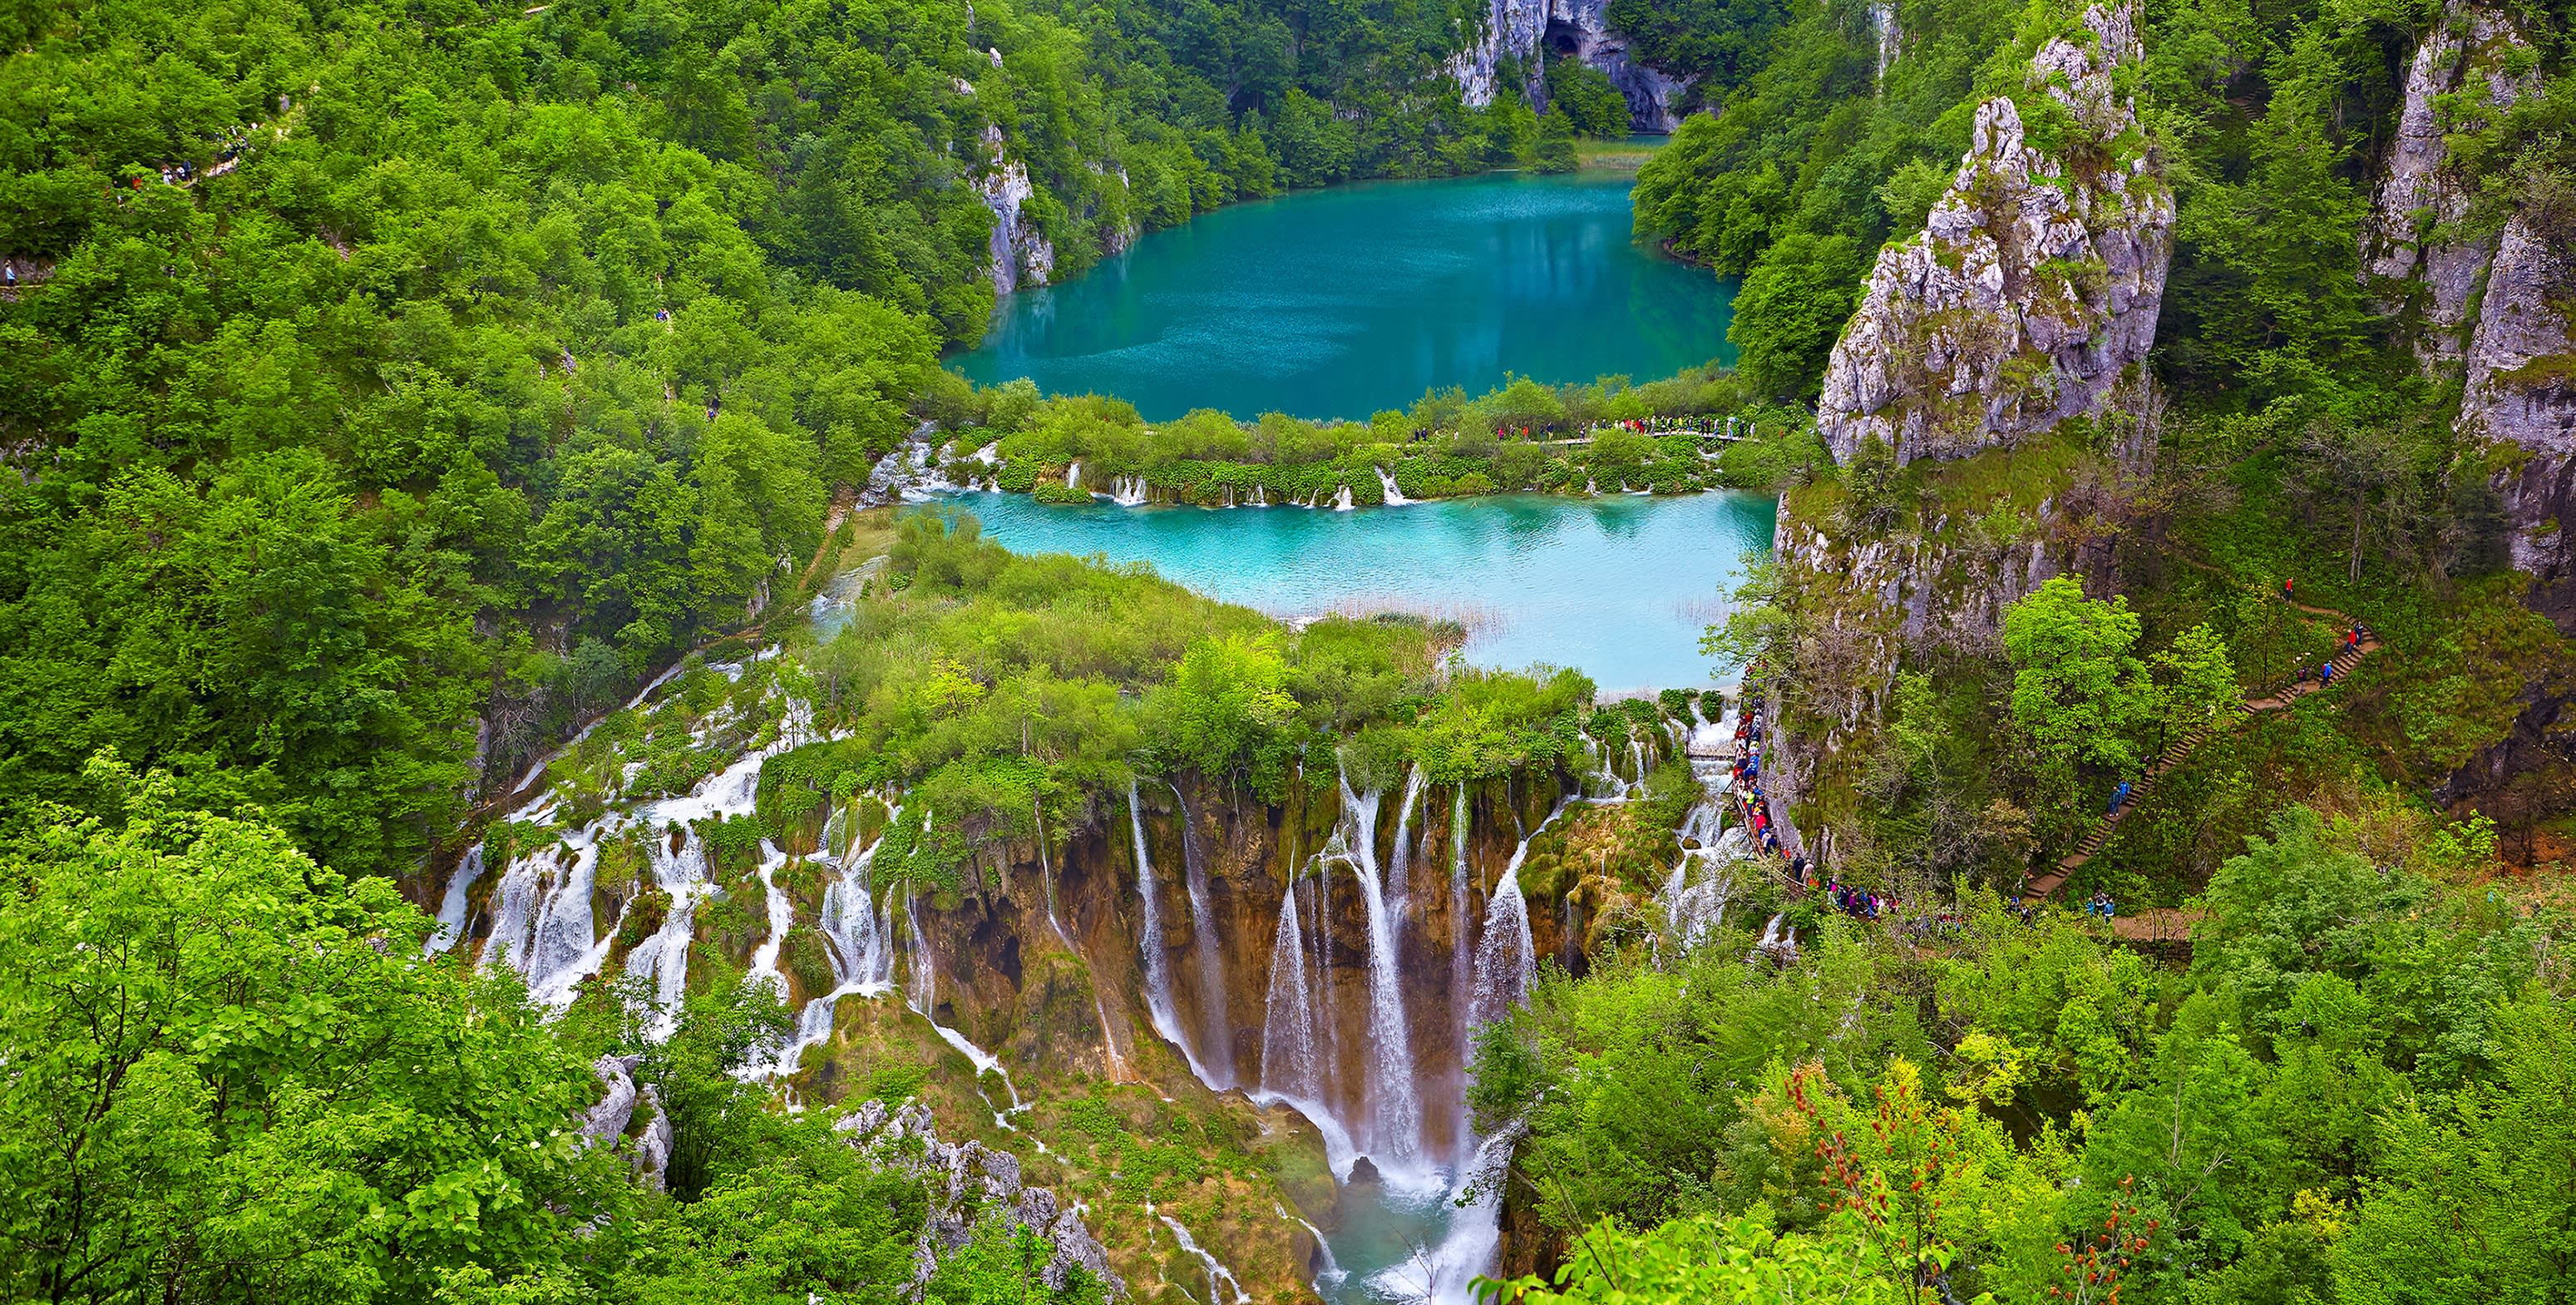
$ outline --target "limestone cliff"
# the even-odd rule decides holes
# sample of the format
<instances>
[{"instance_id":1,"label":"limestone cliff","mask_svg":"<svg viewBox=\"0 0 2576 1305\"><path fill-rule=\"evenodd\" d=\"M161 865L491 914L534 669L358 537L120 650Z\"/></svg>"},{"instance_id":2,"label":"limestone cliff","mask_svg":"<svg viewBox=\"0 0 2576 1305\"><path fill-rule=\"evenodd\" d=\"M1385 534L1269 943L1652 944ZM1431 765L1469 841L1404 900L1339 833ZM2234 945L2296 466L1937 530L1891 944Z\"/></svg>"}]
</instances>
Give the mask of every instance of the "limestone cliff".
<instances>
[{"instance_id":1,"label":"limestone cliff","mask_svg":"<svg viewBox=\"0 0 2576 1305\"><path fill-rule=\"evenodd\" d=\"M1055 249L1027 209L1036 192L1023 163L1008 156L999 128L987 128L987 144L994 154L975 184L994 221L989 243L990 271L996 294L1008 294L1024 285L1035 286L1048 284L1054 272Z\"/></svg>"},{"instance_id":2,"label":"limestone cliff","mask_svg":"<svg viewBox=\"0 0 2576 1305\"><path fill-rule=\"evenodd\" d=\"M2112 388L2152 344L2171 251L2172 197L2156 168L2117 70L2142 59L2131 3L2086 9L2080 27L2044 42L2033 56L2023 96L1991 98L1976 109L1971 147L1919 236L1881 250L1859 306L1831 355L1819 403L1819 432L1838 460L1848 462L1871 437L1892 447L1897 461L1962 457L2048 429L2066 417L2100 411Z\"/></svg>"},{"instance_id":3,"label":"limestone cliff","mask_svg":"<svg viewBox=\"0 0 2576 1305\"><path fill-rule=\"evenodd\" d=\"M2361 236L2364 281L2378 283L2393 302L2416 301L2418 350L2429 364L2460 359L2472 298L2499 246L2495 230L2479 230L2471 221L2472 184L2449 159L2444 134L2476 125L2475 119L2506 108L2539 88L2537 65L2516 73L2510 53L2529 45L2511 17L2495 8L2449 4L2411 59L2398 126Z\"/></svg>"},{"instance_id":4,"label":"limestone cliff","mask_svg":"<svg viewBox=\"0 0 2576 1305\"><path fill-rule=\"evenodd\" d=\"M1609 24L1605 0L1491 0L1483 24L1468 45L1453 56L1448 67L1470 107L1489 105L1499 89L1497 68L1505 58L1520 60L1532 83L1525 91L1537 100L1538 57L1542 49L1561 57L1570 57L1603 72L1627 99L1634 130L1667 134L1677 128L1681 118L1675 106L1691 84L1641 62L1630 53L1627 39Z\"/></svg>"},{"instance_id":5,"label":"limestone cliff","mask_svg":"<svg viewBox=\"0 0 2576 1305\"><path fill-rule=\"evenodd\" d=\"M2533 605L2576 634L2576 548L2571 548L2565 527L2576 514L2576 268L2563 253L2570 230L2552 234L2543 228L2545 216L2526 212L2511 219L2500 237L2466 359L2467 372L2459 430L2482 451L2484 467L2502 505L2509 530L2512 565L2534 577Z\"/></svg>"}]
</instances>

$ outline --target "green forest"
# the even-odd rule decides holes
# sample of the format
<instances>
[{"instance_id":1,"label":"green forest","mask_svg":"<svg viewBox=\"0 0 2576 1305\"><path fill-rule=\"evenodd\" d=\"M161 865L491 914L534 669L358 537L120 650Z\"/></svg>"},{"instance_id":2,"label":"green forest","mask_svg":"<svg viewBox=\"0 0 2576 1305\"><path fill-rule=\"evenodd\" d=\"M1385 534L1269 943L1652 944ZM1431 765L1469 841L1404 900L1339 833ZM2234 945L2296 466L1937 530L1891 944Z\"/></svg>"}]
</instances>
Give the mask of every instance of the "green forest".
<instances>
[{"instance_id":1,"label":"green forest","mask_svg":"<svg viewBox=\"0 0 2576 1305\"><path fill-rule=\"evenodd\" d=\"M2370 272L2367 230L2420 43L2476 8L2510 107L2459 91L2437 105L2459 212L2403 215L2421 239L2576 236L2576 3L2164 0L2134 8L2144 60L2117 73L2173 209L2171 263L2138 404L1950 463L1829 452L1816 424L1828 364L1882 255L1925 230L1991 97L2031 100L2033 51L2084 26L2065 0L1610 0L1628 57L1682 79L1680 127L1636 175L1635 234L1735 285L1729 368L1432 393L1361 422L1203 412L1152 425L1120 398L968 384L941 359L978 341L1032 240L1060 281L1229 203L1345 181L1574 168L1576 139L1625 136L1629 102L1553 30L1471 106L1453 64L1502 12L1419 0L580 0L339 5L28 0L0 15L0 695L0 1296L7 1300L1298 1305L1350 1288L1309 1256L1345 1176L1295 1111L1216 1087L1147 1006L1127 925L1056 910L1058 884L1142 881L1201 869L1203 825L1283 857L1286 919L1321 895L1355 790L1392 844L1436 825L1465 882L1472 808L1526 900L1527 1002L1460 1028L1465 1135L1511 1146L1447 1203L1500 1210L1486 1301L2272 1304L2576 1300L2576 980L2566 965L2576 646L2542 608L2496 487L2539 458L2466 430L2458 341L2434 350L2432 291ZM859 507L879 462L910 445L946 478L1072 503L1115 476L1195 506L1540 493L1759 491L1819 540L1805 569L1759 560L1703 649L1749 691L1606 700L1578 669L1477 670L1464 624L1397 614L1286 624L1107 560L1011 554L962 512ZM1795 816L1836 836L1815 872L1745 871L1711 924L1676 919L1704 797L1680 741L1770 701L1774 729L1834 740ZM1935 580L1967 590L2051 547L2054 571L1991 605L1993 631L1874 662L1829 558L1967 557ZM1060 1264L1052 1235L941 1172L923 1138L860 1145L841 1124L911 1102L1053 1191L1126 1280ZM583 875L592 981L538 993L521 956L469 961L458 926L491 924L506 866ZM801 1002L854 985L837 869L863 846L888 945L962 940L796 1044ZM745 813L596 832L756 761ZM676 920L687 978L659 994L643 960ZM2334 687L2287 688L2368 632L2373 649ZM2576 346L2500 373L2554 395ZM684 846L705 862L695 890L657 877ZM1176 895L1154 928L1201 935ZM2563 269L2535 299L2576 314ZM2040 148L2075 129L2031 107Z\"/></svg>"}]
</instances>

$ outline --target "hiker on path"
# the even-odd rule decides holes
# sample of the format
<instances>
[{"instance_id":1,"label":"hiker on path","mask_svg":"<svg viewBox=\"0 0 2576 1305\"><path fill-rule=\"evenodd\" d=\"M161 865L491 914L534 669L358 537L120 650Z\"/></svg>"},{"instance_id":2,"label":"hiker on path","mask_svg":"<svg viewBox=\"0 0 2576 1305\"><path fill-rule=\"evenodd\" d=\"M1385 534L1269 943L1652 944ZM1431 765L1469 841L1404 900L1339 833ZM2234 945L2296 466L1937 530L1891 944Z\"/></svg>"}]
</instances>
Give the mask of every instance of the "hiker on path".
<instances>
[{"instance_id":1,"label":"hiker on path","mask_svg":"<svg viewBox=\"0 0 2576 1305\"><path fill-rule=\"evenodd\" d=\"M2319 671L2319 679L2320 689L2330 686L2331 680L2334 671L2333 662L2329 661L2321 664Z\"/></svg>"},{"instance_id":2,"label":"hiker on path","mask_svg":"<svg viewBox=\"0 0 2576 1305\"><path fill-rule=\"evenodd\" d=\"M2107 814L2116 815L2129 799L2131 788L2130 782L2124 779L2118 782L2111 797Z\"/></svg>"},{"instance_id":3,"label":"hiker on path","mask_svg":"<svg viewBox=\"0 0 2576 1305\"><path fill-rule=\"evenodd\" d=\"M2294 590L2294 580L2290 578L2284 578L2282 586L2282 593L2285 601L2295 603Z\"/></svg>"}]
</instances>

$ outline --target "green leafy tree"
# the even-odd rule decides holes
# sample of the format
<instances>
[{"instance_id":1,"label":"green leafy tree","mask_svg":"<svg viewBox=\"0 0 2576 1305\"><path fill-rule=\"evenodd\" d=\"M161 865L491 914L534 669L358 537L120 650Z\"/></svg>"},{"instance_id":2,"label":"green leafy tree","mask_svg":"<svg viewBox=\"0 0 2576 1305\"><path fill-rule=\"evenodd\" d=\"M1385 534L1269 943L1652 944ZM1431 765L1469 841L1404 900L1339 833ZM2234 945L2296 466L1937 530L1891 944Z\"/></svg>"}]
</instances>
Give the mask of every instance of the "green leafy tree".
<instances>
[{"instance_id":1,"label":"green leafy tree","mask_svg":"<svg viewBox=\"0 0 2576 1305\"><path fill-rule=\"evenodd\" d=\"M509 1278L579 1272L568 1255L575 1229L623 1210L624 1181L571 1128L596 1090L584 1065L556 1041L510 980L417 959L432 925L383 878L346 879L306 858L274 827L183 808L171 777L98 758L84 771L101 813L46 807L39 828L7 849L0 893L0 1040L11 1068L0 1083L0 1272L13 1299L349 1301L426 1299L459 1270Z\"/></svg>"},{"instance_id":2,"label":"green leafy tree","mask_svg":"<svg viewBox=\"0 0 2576 1305\"><path fill-rule=\"evenodd\" d=\"M2086 598L2079 581L2058 575L2006 609L2002 641L2013 667L2012 714L2047 764L2090 763L2128 772L2140 761L2133 733L2151 705L2145 667L2133 655L2141 624L2122 597L2105 602Z\"/></svg>"}]
</instances>

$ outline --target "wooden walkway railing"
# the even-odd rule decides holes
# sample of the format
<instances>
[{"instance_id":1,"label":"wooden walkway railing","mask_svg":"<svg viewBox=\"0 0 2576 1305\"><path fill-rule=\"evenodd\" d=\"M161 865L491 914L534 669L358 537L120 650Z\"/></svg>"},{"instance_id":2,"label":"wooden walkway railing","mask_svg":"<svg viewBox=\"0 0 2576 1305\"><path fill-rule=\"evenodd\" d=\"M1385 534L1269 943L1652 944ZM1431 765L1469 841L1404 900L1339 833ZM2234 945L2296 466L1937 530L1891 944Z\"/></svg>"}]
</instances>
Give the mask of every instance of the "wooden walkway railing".
<instances>
[{"instance_id":1,"label":"wooden walkway railing","mask_svg":"<svg viewBox=\"0 0 2576 1305\"><path fill-rule=\"evenodd\" d=\"M2281 710L2303 697L2328 687L2328 682L2299 677L2280 688L2238 703L2238 717L2206 723L2171 744L2133 785L2128 800L2098 820L2077 847L2060 860L2052 872L2025 878L2023 891L2025 898L2044 898L2056 892L2072 874L2105 847L2123 820L2152 794L2158 779L2182 763L2188 755L2217 731L2245 717ZM2330 660L2337 678L2348 674L2362 659L2382 647L2380 639L2366 631L2357 646L2348 646ZM2346 613L2292 602L2291 606L2309 614L2332 618L2348 629L2355 625Z\"/></svg>"}]
</instances>

